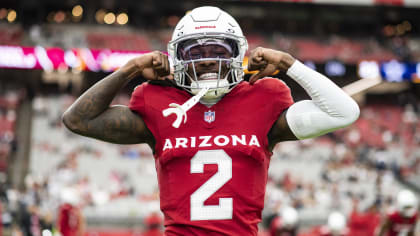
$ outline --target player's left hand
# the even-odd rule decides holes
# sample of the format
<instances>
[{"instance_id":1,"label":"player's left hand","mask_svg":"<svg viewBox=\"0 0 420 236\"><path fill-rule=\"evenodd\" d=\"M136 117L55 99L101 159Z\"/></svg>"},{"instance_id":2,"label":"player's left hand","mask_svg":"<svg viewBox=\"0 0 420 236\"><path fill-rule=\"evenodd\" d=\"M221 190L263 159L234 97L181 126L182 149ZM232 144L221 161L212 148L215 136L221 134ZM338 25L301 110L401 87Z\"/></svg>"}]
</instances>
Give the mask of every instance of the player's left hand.
<instances>
[{"instance_id":1,"label":"player's left hand","mask_svg":"<svg viewBox=\"0 0 420 236\"><path fill-rule=\"evenodd\" d=\"M259 72L251 76L249 81L251 84L255 83L258 79L263 78L272 74L277 70L281 71L286 72L290 66L294 63L295 59L289 54L281 51L260 47L258 47L251 51L248 61L248 70L250 71L255 70L259 70Z\"/></svg>"}]
</instances>

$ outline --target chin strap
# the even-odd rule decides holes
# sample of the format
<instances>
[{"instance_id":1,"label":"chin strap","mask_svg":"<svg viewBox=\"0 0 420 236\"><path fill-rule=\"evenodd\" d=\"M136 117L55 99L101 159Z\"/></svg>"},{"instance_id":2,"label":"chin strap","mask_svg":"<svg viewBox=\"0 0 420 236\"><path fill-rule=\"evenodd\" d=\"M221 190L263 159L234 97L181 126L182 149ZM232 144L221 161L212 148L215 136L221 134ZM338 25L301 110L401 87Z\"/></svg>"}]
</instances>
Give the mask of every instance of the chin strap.
<instances>
[{"instance_id":1,"label":"chin strap","mask_svg":"<svg viewBox=\"0 0 420 236\"><path fill-rule=\"evenodd\" d=\"M177 117L175 121L171 125L175 128L179 128L180 125L183 119L183 123L186 123L187 119L187 117L186 112L199 102L201 98L202 97L207 93L209 89L208 87L205 87L199 91L199 93L192 97L183 104L181 105L174 103L169 104L169 108L166 109L162 111L163 116L166 117L174 113Z\"/></svg>"}]
</instances>

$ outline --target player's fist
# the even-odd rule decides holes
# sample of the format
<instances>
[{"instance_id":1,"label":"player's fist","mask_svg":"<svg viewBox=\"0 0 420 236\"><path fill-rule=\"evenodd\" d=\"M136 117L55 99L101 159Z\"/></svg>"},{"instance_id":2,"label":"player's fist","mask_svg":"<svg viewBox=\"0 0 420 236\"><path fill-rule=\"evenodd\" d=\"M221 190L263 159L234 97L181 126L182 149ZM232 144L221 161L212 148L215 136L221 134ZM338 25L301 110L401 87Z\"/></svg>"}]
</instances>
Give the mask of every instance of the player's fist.
<instances>
[{"instance_id":1,"label":"player's fist","mask_svg":"<svg viewBox=\"0 0 420 236\"><path fill-rule=\"evenodd\" d=\"M170 75L170 66L169 61L167 55L159 51L155 51L142 55L133 59L128 62L129 66L132 70L131 77L136 77L134 76L140 75L145 78L149 80L157 80L167 78L172 78Z\"/></svg>"},{"instance_id":2,"label":"player's fist","mask_svg":"<svg viewBox=\"0 0 420 236\"><path fill-rule=\"evenodd\" d=\"M248 70L250 71L255 70L259 70L259 72L251 76L250 81L251 84L255 83L259 79L270 75L278 70L285 72L292 65L295 60L290 54L281 51L260 47L258 47L251 51L248 61Z\"/></svg>"}]
</instances>

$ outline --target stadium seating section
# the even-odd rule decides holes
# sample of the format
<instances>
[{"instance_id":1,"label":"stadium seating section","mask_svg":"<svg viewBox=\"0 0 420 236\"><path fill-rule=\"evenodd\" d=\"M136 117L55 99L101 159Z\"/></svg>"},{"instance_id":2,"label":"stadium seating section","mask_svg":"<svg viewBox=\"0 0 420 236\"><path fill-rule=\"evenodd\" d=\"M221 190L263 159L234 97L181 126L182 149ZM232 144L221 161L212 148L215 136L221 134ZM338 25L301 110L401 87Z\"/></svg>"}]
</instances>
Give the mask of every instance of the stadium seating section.
<instances>
[{"instance_id":1,"label":"stadium seating section","mask_svg":"<svg viewBox=\"0 0 420 236\"><path fill-rule=\"evenodd\" d=\"M280 49L291 53L301 60L311 60L315 62L324 62L330 60L340 60L345 63L351 64L355 64L362 60L375 60L384 61L394 59L399 59L401 60L409 58L414 60L420 58L420 39L416 38L406 38L402 37L390 39L383 39L380 41L375 38L351 38L342 36L334 35L322 38L308 38L300 36L288 35L278 33L262 34L253 33L246 35L250 49L260 46ZM59 28L53 25L46 27L33 27L28 34L24 34L23 30L17 26L11 28L0 25L2 32L0 35L0 45L20 45L23 43L28 46L41 45L47 47L61 47L65 49L73 47L86 47L94 49L108 49L130 51L142 51L161 50L166 51L166 45L171 37L171 32L167 30L161 30L152 32L148 32L132 30L122 30L111 33L107 28L95 27L71 27L69 31L64 27Z\"/></svg>"}]
</instances>

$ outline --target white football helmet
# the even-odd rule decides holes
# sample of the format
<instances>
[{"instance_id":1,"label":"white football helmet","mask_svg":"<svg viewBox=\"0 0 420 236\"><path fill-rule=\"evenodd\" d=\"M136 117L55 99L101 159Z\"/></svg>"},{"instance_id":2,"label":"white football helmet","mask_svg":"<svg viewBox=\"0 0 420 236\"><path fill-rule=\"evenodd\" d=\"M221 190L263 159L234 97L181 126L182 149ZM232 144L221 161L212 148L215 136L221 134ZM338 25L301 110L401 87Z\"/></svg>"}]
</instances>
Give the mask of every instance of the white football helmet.
<instances>
[{"instance_id":1,"label":"white football helmet","mask_svg":"<svg viewBox=\"0 0 420 236\"><path fill-rule=\"evenodd\" d=\"M397 196L397 204L398 212L405 217L412 217L416 212L418 207L417 204L417 199L413 192L409 190L405 189L400 191Z\"/></svg>"},{"instance_id":2,"label":"white football helmet","mask_svg":"<svg viewBox=\"0 0 420 236\"><path fill-rule=\"evenodd\" d=\"M341 213L337 211L336 211L329 214L328 219L327 225L332 235L342 235L346 228L346 220L345 216Z\"/></svg>"},{"instance_id":3,"label":"white football helmet","mask_svg":"<svg viewBox=\"0 0 420 236\"><path fill-rule=\"evenodd\" d=\"M209 87L209 91L204 96L204 98L218 98L231 91L231 89L243 79L244 74L242 66L243 59L248 47L246 40L239 25L234 18L217 7L206 6L193 9L188 13L178 22L173 33L171 41L168 44L168 52L173 62L174 70L174 78L178 86L193 94L196 94L205 87ZM218 57L217 54L209 57L194 57L186 53L189 49L205 45L215 45L223 48L230 52L231 58ZM195 64L203 61L214 61L218 62L218 73L207 73L204 75L197 75ZM226 74L222 73L222 64L228 67ZM188 65L192 65L192 71L188 72Z\"/></svg>"},{"instance_id":4,"label":"white football helmet","mask_svg":"<svg viewBox=\"0 0 420 236\"><path fill-rule=\"evenodd\" d=\"M65 203L70 204L76 206L80 201L80 197L78 192L75 188L71 187L65 187L61 189L60 194L61 199L62 203Z\"/></svg>"},{"instance_id":5,"label":"white football helmet","mask_svg":"<svg viewBox=\"0 0 420 236\"><path fill-rule=\"evenodd\" d=\"M298 213L295 208L291 207L285 207L285 208L281 210L281 212L282 226L286 228L293 228L297 225L299 218Z\"/></svg>"}]
</instances>

